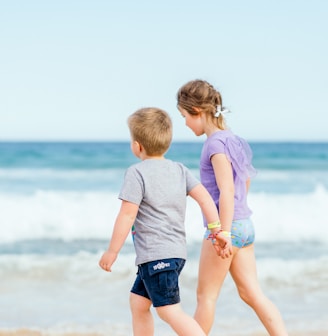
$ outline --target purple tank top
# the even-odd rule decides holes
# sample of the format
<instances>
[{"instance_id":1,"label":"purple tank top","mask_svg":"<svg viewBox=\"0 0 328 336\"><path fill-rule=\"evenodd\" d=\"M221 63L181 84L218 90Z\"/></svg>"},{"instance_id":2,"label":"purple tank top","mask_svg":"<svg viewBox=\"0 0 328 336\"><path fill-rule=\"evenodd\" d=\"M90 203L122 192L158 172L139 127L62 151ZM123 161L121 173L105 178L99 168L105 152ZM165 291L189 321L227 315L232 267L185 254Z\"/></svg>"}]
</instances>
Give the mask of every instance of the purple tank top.
<instances>
[{"instance_id":1,"label":"purple tank top","mask_svg":"<svg viewBox=\"0 0 328 336\"><path fill-rule=\"evenodd\" d=\"M222 130L214 133L205 141L202 150L200 162L200 176L202 184L204 185L211 195L220 212L218 203L220 195L220 192L217 186L214 171L211 162L211 157L215 154L225 154L232 165L235 191L234 202L234 214L233 219L235 220L248 218L252 213L247 204L247 200L246 179L256 176L256 171L252 165L252 150L245 140L235 135L229 130Z\"/></svg>"}]
</instances>

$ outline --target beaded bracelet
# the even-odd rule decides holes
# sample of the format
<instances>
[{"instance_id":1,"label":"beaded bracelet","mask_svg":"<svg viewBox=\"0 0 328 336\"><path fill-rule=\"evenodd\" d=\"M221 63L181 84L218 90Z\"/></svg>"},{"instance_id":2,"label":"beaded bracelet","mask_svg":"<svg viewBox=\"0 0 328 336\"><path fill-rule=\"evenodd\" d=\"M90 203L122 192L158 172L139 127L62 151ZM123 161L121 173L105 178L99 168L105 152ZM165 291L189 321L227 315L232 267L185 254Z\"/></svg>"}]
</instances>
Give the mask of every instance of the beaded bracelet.
<instances>
[{"instance_id":1,"label":"beaded bracelet","mask_svg":"<svg viewBox=\"0 0 328 336\"><path fill-rule=\"evenodd\" d=\"M216 239L216 237L220 232L221 234L222 230L220 230L213 233L210 233L207 238L207 240L210 240L211 238L212 243L215 243Z\"/></svg>"}]
</instances>

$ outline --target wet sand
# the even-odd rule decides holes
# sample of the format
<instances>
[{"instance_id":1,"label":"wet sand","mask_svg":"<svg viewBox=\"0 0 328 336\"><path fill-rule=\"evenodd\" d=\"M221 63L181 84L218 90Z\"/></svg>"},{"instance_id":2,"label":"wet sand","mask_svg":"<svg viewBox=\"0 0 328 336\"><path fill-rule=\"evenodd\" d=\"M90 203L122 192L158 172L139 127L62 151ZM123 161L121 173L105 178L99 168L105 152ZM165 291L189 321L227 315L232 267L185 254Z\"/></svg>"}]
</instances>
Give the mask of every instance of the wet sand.
<instances>
[{"instance_id":1,"label":"wet sand","mask_svg":"<svg viewBox=\"0 0 328 336\"><path fill-rule=\"evenodd\" d=\"M47 331L27 329L18 329L14 330L0 330L0 336L106 336L132 336L128 334L125 335L120 332L107 333L89 332L63 332ZM310 332L312 331L297 332L299 331L293 332L291 330L289 336L328 336L328 331L316 331ZM253 333L246 336L267 336L267 333ZM241 336L236 334L230 336ZM212 333L211 336L217 336ZM223 336L221 331L220 336ZM173 335L173 331L172 333L170 335ZM165 336L170 336L168 334Z\"/></svg>"}]
</instances>

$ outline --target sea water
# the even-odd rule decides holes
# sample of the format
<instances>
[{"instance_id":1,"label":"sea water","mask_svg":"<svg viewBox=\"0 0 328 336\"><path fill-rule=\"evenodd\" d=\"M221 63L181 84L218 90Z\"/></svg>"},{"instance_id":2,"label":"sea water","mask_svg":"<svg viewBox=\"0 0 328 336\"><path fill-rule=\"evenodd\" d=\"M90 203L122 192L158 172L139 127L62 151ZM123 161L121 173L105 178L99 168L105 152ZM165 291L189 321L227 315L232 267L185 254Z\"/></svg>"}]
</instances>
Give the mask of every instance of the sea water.
<instances>
[{"instance_id":1,"label":"sea water","mask_svg":"<svg viewBox=\"0 0 328 336\"><path fill-rule=\"evenodd\" d=\"M90 331L111 335L132 335L128 296L136 271L132 238L128 238L110 274L104 271L97 265L101 254L107 248L114 222L120 206L117 196L127 167L138 160L131 154L129 142L83 143L1 142L0 150L0 330L24 328L51 331L80 333ZM319 331L328 333L328 221L326 211L328 207L328 143L251 143L257 176L253 179L249 195L249 205L253 212L252 218L256 228L256 252L258 276L263 291L278 306L289 330L296 333L302 331L306 335ZM215 324L211 335L265 335L264 329L252 310L240 300L232 279L227 276L217 306ZM199 253L203 232L200 209L192 199L188 199L186 226L188 246L188 260L181 276L181 295L183 308L190 314L194 313ZM198 142L174 143L165 157L183 162L198 177L198 165L202 144ZM156 335L173 335L172 331L155 316Z\"/></svg>"}]
</instances>

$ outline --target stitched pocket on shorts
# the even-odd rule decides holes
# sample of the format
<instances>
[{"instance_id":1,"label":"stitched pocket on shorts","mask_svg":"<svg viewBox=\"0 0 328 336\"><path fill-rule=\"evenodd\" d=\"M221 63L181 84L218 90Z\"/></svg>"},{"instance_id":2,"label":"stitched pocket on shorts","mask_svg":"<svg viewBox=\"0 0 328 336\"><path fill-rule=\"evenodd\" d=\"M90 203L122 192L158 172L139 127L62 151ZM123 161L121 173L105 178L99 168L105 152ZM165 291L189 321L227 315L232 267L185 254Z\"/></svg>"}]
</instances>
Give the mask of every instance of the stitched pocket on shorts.
<instances>
[{"instance_id":1,"label":"stitched pocket on shorts","mask_svg":"<svg viewBox=\"0 0 328 336\"><path fill-rule=\"evenodd\" d=\"M150 276L156 278L157 276L157 281L153 284L154 286L156 282L156 287L164 290L166 288L174 288L177 286L178 276L176 268L177 270L177 263L173 260L162 260L164 261L160 261L149 264L148 267L149 274Z\"/></svg>"}]
</instances>

